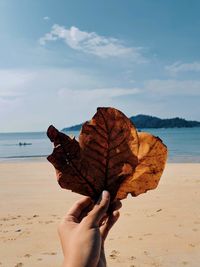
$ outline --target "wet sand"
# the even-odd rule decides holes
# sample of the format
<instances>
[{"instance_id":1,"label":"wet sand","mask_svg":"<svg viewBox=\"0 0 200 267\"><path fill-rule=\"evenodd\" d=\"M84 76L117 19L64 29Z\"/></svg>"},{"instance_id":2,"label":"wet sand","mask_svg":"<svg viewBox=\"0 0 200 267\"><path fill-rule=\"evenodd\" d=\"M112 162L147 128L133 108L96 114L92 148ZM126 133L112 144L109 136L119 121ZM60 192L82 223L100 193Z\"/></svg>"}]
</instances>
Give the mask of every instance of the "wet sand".
<instances>
[{"instance_id":1,"label":"wet sand","mask_svg":"<svg viewBox=\"0 0 200 267\"><path fill-rule=\"evenodd\" d=\"M106 249L108 267L143 267L147 266L162 267L180 267L184 266L193 267L199 267L200 237L200 164L168 164L157 189L137 197L124 200L120 219L107 238ZM33 267L61 267L62 255L57 233L57 224L74 201L81 197L76 194L60 189L56 181L53 167L46 160L38 161L0 163L0 267L18 267L22 266Z\"/></svg>"}]
</instances>

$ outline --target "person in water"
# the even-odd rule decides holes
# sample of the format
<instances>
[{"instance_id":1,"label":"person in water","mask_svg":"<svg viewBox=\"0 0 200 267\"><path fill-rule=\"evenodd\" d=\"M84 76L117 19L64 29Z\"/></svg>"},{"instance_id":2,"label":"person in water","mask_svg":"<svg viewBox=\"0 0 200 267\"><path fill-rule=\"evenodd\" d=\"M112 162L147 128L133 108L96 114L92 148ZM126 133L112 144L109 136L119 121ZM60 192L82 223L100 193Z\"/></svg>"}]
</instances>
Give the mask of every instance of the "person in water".
<instances>
[{"instance_id":1,"label":"person in water","mask_svg":"<svg viewBox=\"0 0 200 267\"><path fill-rule=\"evenodd\" d=\"M120 214L118 210L122 207L121 202L119 201L113 202L110 206L110 195L108 191L103 191L102 195L96 204L88 197L84 197L73 205L66 215L62 220L58 228L59 235L63 252L64 260L62 267L106 267L106 259L104 251L104 243L107 236L110 230L115 223L118 219Z\"/></svg>"}]
</instances>

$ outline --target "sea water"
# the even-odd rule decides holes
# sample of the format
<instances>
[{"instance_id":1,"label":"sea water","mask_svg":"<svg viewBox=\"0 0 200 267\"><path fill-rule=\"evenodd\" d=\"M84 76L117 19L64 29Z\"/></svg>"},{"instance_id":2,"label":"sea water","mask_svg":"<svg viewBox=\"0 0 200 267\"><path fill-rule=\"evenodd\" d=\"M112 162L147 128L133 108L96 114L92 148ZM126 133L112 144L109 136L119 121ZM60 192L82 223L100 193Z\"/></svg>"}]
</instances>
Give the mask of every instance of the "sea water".
<instances>
[{"instance_id":1,"label":"sea water","mask_svg":"<svg viewBox=\"0 0 200 267\"><path fill-rule=\"evenodd\" d=\"M48 155L52 153L53 147L45 132L29 132L25 133L0 133L0 161L17 160L35 159L44 158ZM158 137L162 139L167 146L169 151L168 158L168 162L181 162L200 163L200 127L198 128L185 128L151 129L141 129L141 131L149 132ZM74 135L78 139L79 131L75 131L73 132L67 132L68 135Z\"/></svg>"}]
</instances>

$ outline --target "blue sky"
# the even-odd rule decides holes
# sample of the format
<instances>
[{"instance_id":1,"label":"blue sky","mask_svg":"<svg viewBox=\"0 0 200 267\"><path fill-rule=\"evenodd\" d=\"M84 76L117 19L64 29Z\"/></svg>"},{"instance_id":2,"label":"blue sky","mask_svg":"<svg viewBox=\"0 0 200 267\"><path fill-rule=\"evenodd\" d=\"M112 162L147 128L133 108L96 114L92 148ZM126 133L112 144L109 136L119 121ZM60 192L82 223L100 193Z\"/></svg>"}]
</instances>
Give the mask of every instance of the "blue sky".
<instances>
[{"instance_id":1,"label":"blue sky","mask_svg":"<svg viewBox=\"0 0 200 267\"><path fill-rule=\"evenodd\" d=\"M62 1L48 0L44 1L36 0L0 0L0 132L19 131L45 131L49 124L54 124L57 128L61 128L82 122L91 118L98 106L112 106L118 108L128 116L139 114L148 114L165 118L178 116L188 119L200 120L200 4L199 0L130 0L120 1L68 0Z\"/></svg>"}]
</instances>

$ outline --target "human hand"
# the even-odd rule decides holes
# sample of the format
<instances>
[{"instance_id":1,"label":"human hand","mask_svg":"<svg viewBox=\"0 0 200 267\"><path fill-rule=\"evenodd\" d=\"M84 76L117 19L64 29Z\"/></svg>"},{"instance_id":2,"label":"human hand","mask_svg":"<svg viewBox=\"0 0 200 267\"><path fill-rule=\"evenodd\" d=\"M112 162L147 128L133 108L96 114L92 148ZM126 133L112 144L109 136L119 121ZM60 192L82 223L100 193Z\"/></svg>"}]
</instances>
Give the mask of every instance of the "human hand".
<instances>
[{"instance_id":1,"label":"human hand","mask_svg":"<svg viewBox=\"0 0 200 267\"><path fill-rule=\"evenodd\" d=\"M120 201L113 202L109 209L109 215L107 213L110 202L110 196L108 192L104 191L102 195L96 204L88 197L84 197L80 200L76 202L68 212L60 224L58 230L60 238L64 256L64 262L63 267L106 267L106 260L104 252L104 243L109 231L112 227L119 217L119 213L118 209L122 206Z\"/></svg>"}]
</instances>

